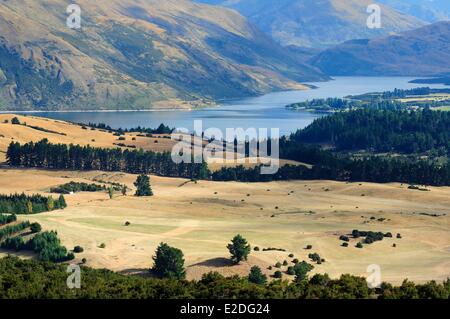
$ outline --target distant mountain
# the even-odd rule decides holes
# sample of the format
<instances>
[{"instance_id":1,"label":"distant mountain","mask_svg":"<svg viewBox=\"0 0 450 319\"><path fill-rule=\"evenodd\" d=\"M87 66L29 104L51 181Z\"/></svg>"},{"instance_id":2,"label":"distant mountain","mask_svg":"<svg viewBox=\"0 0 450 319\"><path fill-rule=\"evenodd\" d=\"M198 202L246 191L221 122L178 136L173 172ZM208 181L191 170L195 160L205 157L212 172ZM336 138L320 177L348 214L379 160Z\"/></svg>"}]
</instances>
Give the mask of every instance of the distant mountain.
<instances>
[{"instance_id":1,"label":"distant mountain","mask_svg":"<svg viewBox=\"0 0 450 319\"><path fill-rule=\"evenodd\" d=\"M450 74L450 22L439 22L418 29L391 36L369 40L353 40L329 49L311 59L311 63L330 75L358 75L431 76Z\"/></svg>"},{"instance_id":2,"label":"distant mountain","mask_svg":"<svg viewBox=\"0 0 450 319\"><path fill-rule=\"evenodd\" d=\"M435 22L443 20L450 20L450 0L377 0L380 2L390 6L400 11L416 17L425 21L431 22Z\"/></svg>"},{"instance_id":3,"label":"distant mountain","mask_svg":"<svg viewBox=\"0 0 450 319\"><path fill-rule=\"evenodd\" d=\"M412 29L425 25L423 21L407 14L395 10L382 4L382 29L368 29L367 24L368 15L367 10L368 5L373 4L374 0L196 0L196 1L229 7L235 9L254 23L263 31L270 35L283 45L294 45L304 47L316 47L323 48L335 45L350 40L360 38L371 38L386 35L392 32L398 32Z\"/></svg>"},{"instance_id":4,"label":"distant mountain","mask_svg":"<svg viewBox=\"0 0 450 319\"><path fill-rule=\"evenodd\" d=\"M0 1L0 110L97 109L143 109L165 107L189 107L206 104L216 99L260 94L275 90L306 88L298 82L328 79L318 69L301 63L296 53L284 49L234 11L223 8L198 4L185 0L77 0L81 7L82 30L72 30L66 26L66 8L70 2L65 0L26 0L22 1Z\"/></svg>"}]
</instances>

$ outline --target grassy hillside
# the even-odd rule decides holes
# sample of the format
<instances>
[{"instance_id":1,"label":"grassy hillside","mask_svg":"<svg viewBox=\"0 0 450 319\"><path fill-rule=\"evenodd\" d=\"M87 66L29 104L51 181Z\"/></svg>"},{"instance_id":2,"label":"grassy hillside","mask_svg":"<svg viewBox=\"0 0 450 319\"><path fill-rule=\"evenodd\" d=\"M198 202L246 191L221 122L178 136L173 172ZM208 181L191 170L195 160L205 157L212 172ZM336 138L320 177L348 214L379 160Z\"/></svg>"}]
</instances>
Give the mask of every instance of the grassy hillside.
<instances>
[{"instance_id":1,"label":"grassy hillside","mask_svg":"<svg viewBox=\"0 0 450 319\"><path fill-rule=\"evenodd\" d=\"M333 75L356 75L427 76L446 74L450 72L450 31L450 22L439 22L415 30L371 40L353 40L329 49L321 53L312 59L312 63L328 74Z\"/></svg>"},{"instance_id":2,"label":"grassy hillside","mask_svg":"<svg viewBox=\"0 0 450 319\"><path fill-rule=\"evenodd\" d=\"M316 68L298 63L296 55L283 49L235 12L222 8L197 4L184 0L150 1L125 0L78 1L82 11L82 30L72 30L65 25L67 16L66 11L67 2L62 0L36 1L27 0L25 5L14 2L3 2L0 11L0 109L137 109L177 107L186 108L205 105L216 99L260 94L279 89L302 89L301 81L327 79Z\"/></svg>"}]
</instances>

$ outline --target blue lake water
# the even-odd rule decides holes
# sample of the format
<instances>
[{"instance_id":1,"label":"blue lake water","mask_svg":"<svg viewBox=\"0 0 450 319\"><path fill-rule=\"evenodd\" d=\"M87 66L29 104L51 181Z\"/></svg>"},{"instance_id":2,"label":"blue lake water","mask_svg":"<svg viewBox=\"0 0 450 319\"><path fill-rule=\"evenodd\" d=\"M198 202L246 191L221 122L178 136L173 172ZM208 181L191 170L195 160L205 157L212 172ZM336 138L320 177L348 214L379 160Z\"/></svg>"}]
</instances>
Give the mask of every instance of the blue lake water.
<instances>
[{"instance_id":1,"label":"blue lake water","mask_svg":"<svg viewBox=\"0 0 450 319\"><path fill-rule=\"evenodd\" d=\"M114 128L130 128L138 126L154 128L163 123L172 127L181 128L192 130L194 126L194 120L203 120L203 130L214 126L225 132L225 128L279 128L281 134L288 134L306 126L324 114L287 110L285 106L292 103L308 100L315 98L342 97L350 95L393 90L394 88L403 89L408 89L424 85L407 83L414 78L404 77L335 77L334 81L314 83L307 83L317 86L317 89L302 91L287 91L272 93L257 97L225 101L220 106L191 111L174 110L166 111L139 111L103 112L51 112L29 113L35 115L81 123L105 123ZM435 88L444 88L444 85L426 85Z\"/></svg>"}]
</instances>

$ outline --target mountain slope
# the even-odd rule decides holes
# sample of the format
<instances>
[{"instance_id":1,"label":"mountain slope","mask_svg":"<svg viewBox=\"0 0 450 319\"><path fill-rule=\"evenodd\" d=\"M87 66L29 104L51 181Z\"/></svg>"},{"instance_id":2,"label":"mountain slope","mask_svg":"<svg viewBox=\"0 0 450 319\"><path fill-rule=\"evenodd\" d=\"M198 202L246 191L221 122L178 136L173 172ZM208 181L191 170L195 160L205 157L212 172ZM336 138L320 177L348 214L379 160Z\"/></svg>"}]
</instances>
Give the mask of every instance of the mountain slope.
<instances>
[{"instance_id":1,"label":"mountain slope","mask_svg":"<svg viewBox=\"0 0 450 319\"><path fill-rule=\"evenodd\" d=\"M283 45L290 45L325 48L349 40L359 38L370 38L415 28L425 24L416 18L397 11L387 6L382 5L382 29L369 29L366 24L368 16L367 9L368 5L373 4L374 0L247 0L197 0L197 1L226 6L235 9L248 18L262 30L274 38Z\"/></svg>"},{"instance_id":2,"label":"mountain slope","mask_svg":"<svg viewBox=\"0 0 450 319\"><path fill-rule=\"evenodd\" d=\"M432 76L450 73L450 22L439 22L418 29L391 36L370 40L356 40L347 42L325 51L313 58L311 62L327 74L334 75L368 75L421 76Z\"/></svg>"},{"instance_id":3,"label":"mountain slope","mask_svg":"<svg viewBox=\"0 0 450 319\"><path fill-rule=\"evenodd\" d=\"M304 88L298 81L327 79L316 68L300 63L294 53L288 52L250 24L240 15L228 9L196 4L185 0L100 0L96 1L82 0L77 1L82 10L82 30L71 30L66 25L68 0L24 0L19 3L15 1L2 1L0 7L0 109L140 109L156 107L188 107L205 104L215 99L260 94L275 90Z\"/></svg>"},{"instance_id":4,"label":"mountain slope","mask_svg":"<svg viewBox=\"0 0 450 319\"><path fill-rule=\"evenodd\" d=\"M450 20L450 1L446 0L382 0L378 1L392 7L400 11L416 17L425 21L433 23L442 20Z\"/></svg>"}]
</instances>

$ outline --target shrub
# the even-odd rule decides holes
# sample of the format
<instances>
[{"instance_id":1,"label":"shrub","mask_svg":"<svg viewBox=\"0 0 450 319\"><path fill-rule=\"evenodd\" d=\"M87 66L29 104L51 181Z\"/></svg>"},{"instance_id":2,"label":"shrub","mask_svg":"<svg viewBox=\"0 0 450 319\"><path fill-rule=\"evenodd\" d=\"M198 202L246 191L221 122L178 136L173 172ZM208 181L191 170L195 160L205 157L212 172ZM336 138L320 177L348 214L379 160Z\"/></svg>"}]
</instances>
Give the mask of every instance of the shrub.
<instances>
[{"instance_id":1,"label":"shrub","mask_svg":"<svg viewBox=\"0 0 450 319\"><path fill-rule=\"evenodd\" d=\"M347 242L349 242L349 237L344 235L342 235L338 238L341 240Z\"/></svg>"},{"instance_id":2,"label":"shrub","mask_svg":"<svg viewBox=\"0 0 450 319\"><path fill-rule=\"evenodd\" d=\"M257 245L255 248L254 246L254 251L260 251L260 249Z\"/></svg>"},{"instance_id":3,"label":"shrub","mask_svg":"<svg viewBox=\"0 0 450 319\"><path fill-rule=\"evenodd\" d=\"M292 260L292 263L296 264L299 263L299 259L296 258Z\"/></svg>"},{"instance_id":4,"label":"shrub","mask_svg":"<svg viewBox=\"0 0 450 319\"><path fill-rule=\"evenodd\" d=\"M33 233L37 233L41 232L42 228L40 224L36 222L30 225L30 231Z\"/></svg>"},{"instance_id":5,"label":"shrub","mask_svg":"<svg viewBox=\"0 0 450 319\"><path fill-rule=\"evenodd\" d=\"M289 266L287 269L287 274L290 275L295 275L295 271L293 266Z\"/></svg>"},{"instance_id":6,"label":"shrub","mask_svg":"<svg viewBox=\"0 0 450 319\"><path fill-rule=\"evenodd\" d=\"M20 125L21 124L19 119L17 117L13 117L15 118L12 118L11 123L15 125Z\"/></svg>"},{"instance_id":7,"label":"shrub","mask_svg":"<svg viewBox=\"0 0 450 319\"><path fill-rule=\"evenodd\" d=\"M293 258L294 257L294 253L293 255L292 253L288 255L289 258Z\"/></svg>"},{"instance_id":8,"label":"shrub","mask_svg":"<svg viewBox=\"0 0 450 319\"><path fill-rule=\"evenodd\" d=\"M266 275L263 274L261 270L258 266L253 266L250 271L250 273L248 277L248 280L252 283L260 285L262 285L266 284L267 280L267 279Z\"/></svg>"},{"instance_id":9,"label":"shrub","mask_svg":"<svg viewBox=\"0 0 450 319\"><path fill-rule=\"evenodd\" d=\"M275 265L276 268L281 268L282 264L279 262L278 261Z\"/></svg>"},{"instance_id":10,"label":"shrub","mask_svg":"<svg viewBox=\"0 0 450 319\"><path fill-rule=\"evenodd\" d=\"M88 263L87 262L87 259L85 258L83 258L81 262L84 264Z\"/></svg>"},{"instance_id":11,"label":"shrub","mask_svg":"<svg viewBox=\"0 0 450 319\"><path fill-rule=\"evenodd\" d=\"M125 226L129 226L132 224L128 221L126 221L125 224Z\"/></svg>"},{"instance_id":12,"label":"shrub","mask_svg":"<svg viewBox=\"0 0 450 319\"><path fill-rule=\"evenodd\" d=\"M288 263L285 259L283 262L283 266L287 266L288 264Z\"/></svg>"},{"instance_id":13,"label":"shrub","mask_svg":"<svg viewBox=\"0 0 450 319\"><path fill-rule=\"evenodd\" d=\"M275 271L274 275L273 276L274 278L281 279L282 277L282 272L280 271Z\"/></svg>"},{"instance_id":14,"label":"shrub","mask_svg":"<svg viewBox=\"0 0 450 319\"><path fill-rule=\"evenodd\" d=\"M363 246L361 242L359 242L356 244L356 248L363 248Z\"/></svg>"},{"instance_id":15,"label":"shrub","mask_svg":"<svg viewBox=\"0 0 450 319\"><path fill-rule=\"evenodd\" d=\"M308 250L310 250L314 247L311 245L307 245L305 249Z\"/></svg>"},{"instance_id":16,"label":"shrub","mask_svg":"<svg viewBox=\"0 0 450 319\"><path fill-rule=\"evenodd\" d=\"M398 233L396 237L398 238L396 239L401 239L402 237L400 233Z\"/></svg>"},{"instance_id":17,"label":"shrub","mask_svg":"<svg viewBox=\"0 0 450 319\"><path fill-rule=\"evenodd\" d=\"M343 242L341 246L343 247L347 247L350 245L346 242Z\"/></svg>"},{"instance_id":18,"label":"shrub","mask_svg":"<svg viewBox=\"0 0 450 319\"><path fill-rule=\"evenodd\" d=\"M74 253L81 253L85 250L80 246L75 246L73 250Z\"/></svg>"},{"instance_id":19,"label":"shrub","mask_svg":"<svg viewBox=\"0 0 450 319\"><path fill-rule=\"evenodd\" d=\"M100 248L104 249L105 247L106 249L106 244L105 243L101 243L99 247Z\"/></svg>"},{"instance_id":20,"label":"shrub","mask_svg":"<svg viewBox=\"0 0 450 319\"><path fill-rule=\"evenodd\" d=\"M308 263L307 263L304 261L302 261L294 266L295 277L295 281L298 282L302 281L306 279L307 279L307 274L315 267Z\"/></svg>"}]
</instances>

